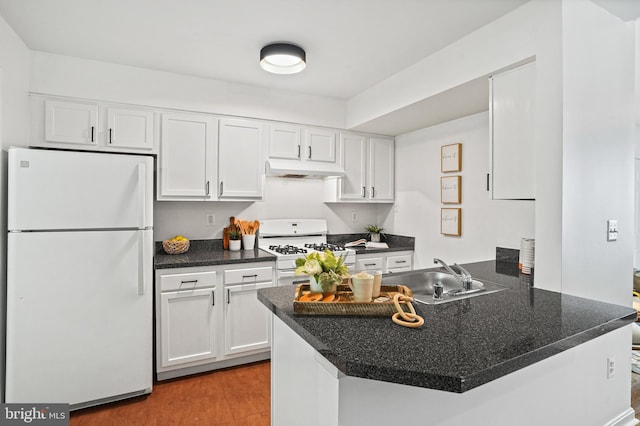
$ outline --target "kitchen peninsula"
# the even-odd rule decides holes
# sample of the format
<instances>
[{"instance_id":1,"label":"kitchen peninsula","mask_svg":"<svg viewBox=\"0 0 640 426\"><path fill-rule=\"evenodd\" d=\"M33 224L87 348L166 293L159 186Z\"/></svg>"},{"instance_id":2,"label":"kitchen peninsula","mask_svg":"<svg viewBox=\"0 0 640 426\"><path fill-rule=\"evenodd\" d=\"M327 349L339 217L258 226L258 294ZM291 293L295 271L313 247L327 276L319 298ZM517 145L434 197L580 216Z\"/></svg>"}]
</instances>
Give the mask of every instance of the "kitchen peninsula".
<instances>
[{"instance_id":1,"label":"kitchen peninsula","mask_svg":"<svg viewBox=\"0 0 640 426\"><path fill-rule=\"evenodd\" d=\"M402 328L385 317L340 317L295 315L293 309L294 287L277 287L260 290L257 297L273 312L272 371L272 424L301 424L340 425L417 423L440 425L480 424L509 425L571 424L616 425L632 424L634 415L623 395L628 395L630 351L613 344L622 335L630 337L630 325L636 318L636 311L628 308L534 288L522 283L511 265L491 261L464 265L476 279L507 285L508 290L438 305L415 304L416 312L426 320L421 329ZM615 360L617 370L611 375L605 368L609 359Z\"/></svg>"}]
</instances>

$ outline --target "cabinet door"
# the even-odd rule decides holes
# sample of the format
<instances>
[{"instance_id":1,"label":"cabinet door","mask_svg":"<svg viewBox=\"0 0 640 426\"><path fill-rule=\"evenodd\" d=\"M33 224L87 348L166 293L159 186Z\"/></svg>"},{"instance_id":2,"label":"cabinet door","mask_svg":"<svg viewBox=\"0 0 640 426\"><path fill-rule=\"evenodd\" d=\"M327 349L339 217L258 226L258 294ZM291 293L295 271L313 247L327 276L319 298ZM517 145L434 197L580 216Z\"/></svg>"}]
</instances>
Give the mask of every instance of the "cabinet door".
<instances>
[{"instance_id":1,"label":"cabinet door","mask_svg":"<svg viewBox=\"0 0 640 426\"><path fill-rule=\"evenodd\" d=\"M148 111L132 109L115 108L109 107L107 110L107 122L106 145L110 147L130 148L148 151L152 151L154 146L153 123L154 116L152 111Z\"/></svg>"},{"instance_id":2,"label":"cabinet door","mask_svg":"<svg viewBox=\"0 0 640 426\"><path fill-rule=\"evenodd\" d=\"M45 100L45 141L50 142L57 142L75 144L96 145L97 137L97 124L98 108L97 104L78 102Z\"/></svg>"},{"instance_id":3,"label":"cabinet door","mask_svg":"<svg viewBox=\"0 0 640 426\"><path fill-rule=\"evenodd\" d=\"M318 129L305 129L305 144L306 152L302 155L306 160L328 162L336 162L336 133L330 130Z\"/></svg>"},{"instance_id":4,"label":"cabinet door","mask_svg":"<svg viewBox=\"0 0 640 426\"><path fill-rule=\"evenodd\" d=\"M369 154L368 180L369 184L369 198L374 201L394 201L394 139L370 137Z\"/></svg>"},{"instance_id":5,"label":"cabinet door","mask_svg":"<svg viewBox=\"0 0 640 426\"><path fill-rule=\"evenodd\" d=\"M226 287L227 299L225 306L225 356L270 348L270 313L257 298L257 289L271 287L273 282L250 284Z\"/></svg>"},{"instance_id":6,"label":"cabinet door","mask_svg":"<svg viewBox=\"0 0 640 426\"><path fill-rule=\"evenodd\" d=\"M214 118L203 115L191 114L162 114L162 128L159 179L159 199L186 199L209 200L215 199L214 179L217 160L217 122Z\"/></svg>"},{"instance_id":7,"label":"cabinet door","mask_svg":"<svg viewBox=\"0 0 640 426\"><path fill-rule=\"evenodd\" d=\"M367 145L367 138L360 135L340 134L340 145L341 155L345 172L345 176L339 179L339 200L364 200L367 196L366 171Z\"/></svg>"},{"instance_id":8,"label":"cabinet door","mask_svg":"<svg viewBox=\"0 0 640 426\"><path fill-rule=\"evenodd\" d=\"M535 158L534 145L535 123L535 62L493 76L490 80L490 85L491 163L492 199L535 199Z\"/></svg>"},{"instance_id":9,"label":"cabinet door","mask_svg":"<svg viewBox=\"0 0 640 426\"><path fill-rule=\"evenodd\" d=\"M264 161L262 146L263 142L263 127L261 123L249 120L220 120L219 149L219 190L218 195L220 199L261 199L263 195Z\"/></svg>"},{"instance_id":10,"label":"cabinet door","mask_svg":"<svg viewBox=\"0 0 640 426\"><path fill-rule=\"evenodd\" d=\"M273 124L270 126L269 141L269 149L268 154L269 158L294 159L301 159L301 128L297 126L292 126L284 124Z\"/></svg>"},{"instance_id":11,"label":"cabinet door","mask_svg":"<svg viewBox=\"0 0 640 426\"><path fill-rule=\"evenodd\" d=\"M215 287L210 288L160 293L160 323L161 354L160 361L161 367L165 367L206 360L215 360L218 356L218 351L216 334L219 326L216 313L220 302L215 299Z\"/></svg>"}]
</instances>

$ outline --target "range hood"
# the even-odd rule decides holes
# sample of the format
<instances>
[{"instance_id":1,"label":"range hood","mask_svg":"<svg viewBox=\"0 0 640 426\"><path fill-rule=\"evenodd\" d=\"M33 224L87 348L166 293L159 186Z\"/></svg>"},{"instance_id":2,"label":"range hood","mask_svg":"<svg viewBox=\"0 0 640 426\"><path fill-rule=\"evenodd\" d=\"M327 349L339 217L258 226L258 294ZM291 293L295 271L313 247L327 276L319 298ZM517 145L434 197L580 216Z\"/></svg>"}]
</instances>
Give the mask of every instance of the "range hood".
<instances>
[{"instance_id":1,"label":"range hood","mask_svg":"<svg viewBox=\"0 0 640 426\"><path fill-rule=\"evenodd\" d=\"M345 176L344 169L339 165L335 163L307 161L280 159L268 159L266 162L266 175L271 176L299 178L316 178L318 179L330 177L341 177Z\"/></svg>"}]
</instances>

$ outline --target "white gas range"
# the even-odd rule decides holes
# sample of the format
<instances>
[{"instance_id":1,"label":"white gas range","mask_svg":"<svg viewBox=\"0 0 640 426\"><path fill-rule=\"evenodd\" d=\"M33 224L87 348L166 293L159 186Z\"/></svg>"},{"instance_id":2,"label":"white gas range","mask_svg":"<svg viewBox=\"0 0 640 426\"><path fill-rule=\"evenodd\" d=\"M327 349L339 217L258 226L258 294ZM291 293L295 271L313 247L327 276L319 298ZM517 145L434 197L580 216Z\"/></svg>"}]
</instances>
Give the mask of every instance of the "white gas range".
<instances>
[{"instance_id":1,"label":"white gas range","mask_svg":"<svg viewBox=\"0 0 640 426\"><path fill-rule=\"evenodd\" d=\"M296 259L315 251L323 252L326 248L330 250L337 256L343 256L346 264L352 271L355 265L356 252L343 246L327 243L326 235L328 231L326 220L322 219L266 219L260 221L260 228L258 242L258 248L277 256L276 265L276 275L279 286L289 285L307 282L309 277L294 275Z\"/></svg>"}]
</instances>

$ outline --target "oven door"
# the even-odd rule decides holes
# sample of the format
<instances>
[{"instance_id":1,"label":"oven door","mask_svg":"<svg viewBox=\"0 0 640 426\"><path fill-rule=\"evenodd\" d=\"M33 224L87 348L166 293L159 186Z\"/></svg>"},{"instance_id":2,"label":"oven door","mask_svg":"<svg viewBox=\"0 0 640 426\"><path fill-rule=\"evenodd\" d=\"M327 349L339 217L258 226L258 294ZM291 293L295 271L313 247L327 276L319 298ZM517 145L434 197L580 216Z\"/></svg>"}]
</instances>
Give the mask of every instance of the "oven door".
<instances>
[{"instance_id":1,"label":"oven door","mask_svg":"<svg viewBox=\"0 0 640 426\"><path fill-rule=\"evenodd\" d=\"M294 275L295 270L277 270L277 286L297 285L303 283L309 283L309 277L305 275L297 275L299 276Z\"/></svg>"}]
</instances>

